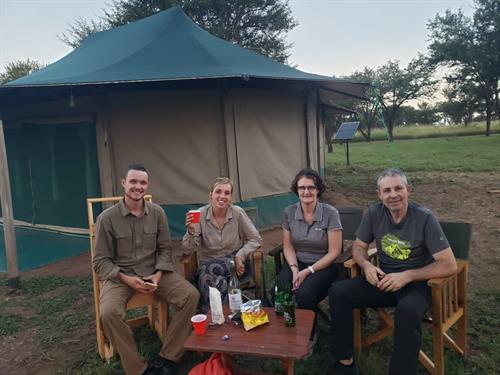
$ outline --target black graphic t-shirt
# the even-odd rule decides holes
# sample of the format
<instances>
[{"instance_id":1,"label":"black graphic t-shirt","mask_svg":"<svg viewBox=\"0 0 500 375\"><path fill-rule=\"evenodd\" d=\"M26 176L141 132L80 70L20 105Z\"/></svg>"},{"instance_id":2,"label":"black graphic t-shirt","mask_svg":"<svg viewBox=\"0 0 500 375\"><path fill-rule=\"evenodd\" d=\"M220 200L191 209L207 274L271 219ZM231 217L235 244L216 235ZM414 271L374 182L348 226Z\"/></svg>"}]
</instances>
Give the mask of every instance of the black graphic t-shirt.
<instances>
[{"instance_id":1,"label":"black graphic t-shirt","mask_svg":"<svg viewBox=\"0 0 500 375\"><path fill-rule=\"evenodd\" d=\"M406 217L399 223L395 225L389 210L380 202L369 207L365 213L361 223L356 232L357 238L366 243L371 243L375 238L378 254L380 268L387 273L399 272L409 269L420 268L432 262L434 254L449 247L448 242L437 219L430 210L410 201Z\"/></svg>"}]
</instances>

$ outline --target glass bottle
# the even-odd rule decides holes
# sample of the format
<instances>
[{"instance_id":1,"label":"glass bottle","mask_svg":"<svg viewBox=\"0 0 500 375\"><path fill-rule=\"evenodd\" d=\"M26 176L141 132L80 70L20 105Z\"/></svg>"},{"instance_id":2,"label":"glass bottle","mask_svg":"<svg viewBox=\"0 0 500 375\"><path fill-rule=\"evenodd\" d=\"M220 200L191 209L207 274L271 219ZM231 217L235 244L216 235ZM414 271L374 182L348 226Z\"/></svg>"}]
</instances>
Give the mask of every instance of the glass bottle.
<instances>
[{"instance_id":1,"label":"glass bottle","mask_svg":"<svg viewBox=\"0 0 500 375\"><path fill-rule=\"evenodd\" d=\"M277 277L275 283L275 300L274 302L275 312L277 316L283 316L284 314L284 308L283 304L284 300L284 290L282 281Z\"/></svg>"},{"instance_id":2,"label":"glass bottle","mask_svg":"<svg viewBox=\"0 0 500 375\"><path fill-rule=\"evenodd\" d=\"M285 286L283 308L284 314L284 318L285 326L288 327L293 327L296 325L295 312L295 305L292 294L291 287L287 282L286 288Z\"/></svg>"},{"instance_id":3,"label":"glass bottle","mask_svg":"<svg viewBox=\"0 0 500 375\"><path fill-rule=\"evenodd\" d=\"M240 311L240 309L242 302L242 298L240 285L239 280L236 273L236 268L234 259L230 261L231 269L231 275L228 286L228 291L229 307L231 314L235 314L235 313Z\"/></svg>"}]
</instances>

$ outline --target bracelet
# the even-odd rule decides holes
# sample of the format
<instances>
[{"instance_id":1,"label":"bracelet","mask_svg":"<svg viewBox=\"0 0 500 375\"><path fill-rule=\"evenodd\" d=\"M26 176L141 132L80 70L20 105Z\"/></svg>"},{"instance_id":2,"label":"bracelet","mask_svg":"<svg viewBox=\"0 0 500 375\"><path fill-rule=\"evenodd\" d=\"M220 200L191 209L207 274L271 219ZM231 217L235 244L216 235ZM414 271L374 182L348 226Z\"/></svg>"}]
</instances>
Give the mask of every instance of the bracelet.
<instances>
[{"instance_id":1,"label":"bracelet","mask_svg":"<svg viewBox=\"0 0 500 375\"><path fill-rule=\"evenodd\" d=\"M296 267L298 270L298 265L296 264L292 264L288 266L291 267L289 268Z\"/></svg>"},{"instance_id":2,"label":"bracelet","mask_svg":"<svg viewBox=\"0 0 500 375\"><path fill-rule=\"evenodd\" d=\"M308 268L308 269L311 273L312 274L316 273L315 272L314 268L311 266L306 267Z\"/></svg>"}]
</instances>

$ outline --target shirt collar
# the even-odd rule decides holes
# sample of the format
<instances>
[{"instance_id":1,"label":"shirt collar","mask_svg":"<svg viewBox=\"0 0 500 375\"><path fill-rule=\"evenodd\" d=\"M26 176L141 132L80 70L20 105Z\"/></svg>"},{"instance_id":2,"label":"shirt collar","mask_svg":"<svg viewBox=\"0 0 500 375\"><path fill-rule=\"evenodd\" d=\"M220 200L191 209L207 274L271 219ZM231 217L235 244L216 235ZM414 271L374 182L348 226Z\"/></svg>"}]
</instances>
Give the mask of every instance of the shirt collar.
<instances>
[{"instance_id":1,"label":"shirt collar","mask_svg":"<svg viewBox=\"0 0 500 375\"><path fill-rule=\"evenodd\" d=\"M233 212L232 205L230 205L227 210L224 222L224 224L228 222L233 216ZM213 213L210 205L208 205L207 208L206 220L210 221L214 221Z\"/></svg>"},{"instance_id":2,"label":"shirt collar","mask_svg":"<svg viewBox=\"0 0 500 375\"><path fill-rule=\"evenodd\" d=\"M120 214L124 217L130 214L131 215L136 216L132 214L132 213L125 204L124 202L124 198L122 198L118 203L119 211L120 209ZM149 214L149 207L146 201L144 201L144 214L147 215Z\"/></svg>"},{"instance_id":3,"label":"shirt collar","mask_svg":"<svg viewBox=\"0 0 500 375\"><path fill-rule=\"evenodd\" d=\"M323 205L321 202L317 201L314 214L314 221L322 221L323 211ZM295 212L295 219L304 221L303 213L302 208L300 202L297 203L297 208Z\"/></svg>"}]
</instances>

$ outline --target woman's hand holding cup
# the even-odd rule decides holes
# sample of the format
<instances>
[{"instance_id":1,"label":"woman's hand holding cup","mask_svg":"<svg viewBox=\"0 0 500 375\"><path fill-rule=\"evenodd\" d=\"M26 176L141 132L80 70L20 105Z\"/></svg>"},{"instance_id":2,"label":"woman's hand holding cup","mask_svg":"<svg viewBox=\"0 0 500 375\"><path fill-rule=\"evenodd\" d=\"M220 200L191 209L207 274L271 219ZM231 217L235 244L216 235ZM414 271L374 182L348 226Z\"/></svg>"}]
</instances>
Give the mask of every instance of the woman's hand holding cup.
<instances>
[{"instance_id":1,"label":"woman's hand holding cup","mask_svg":"<svg viewBox=\"0 0 500 375\"><path fill-rule=\"evenodd\" d=\"M185 224L187 228L188 231L191 235L194 234L195 230L194 224L199 223L200 217L200 210L189 210L186 214Z\"/></svg>"}]
</instances>

